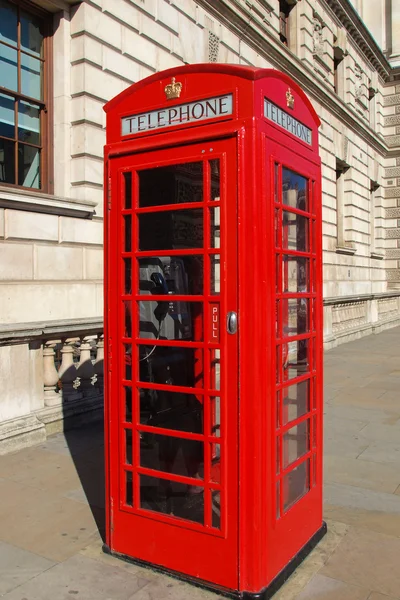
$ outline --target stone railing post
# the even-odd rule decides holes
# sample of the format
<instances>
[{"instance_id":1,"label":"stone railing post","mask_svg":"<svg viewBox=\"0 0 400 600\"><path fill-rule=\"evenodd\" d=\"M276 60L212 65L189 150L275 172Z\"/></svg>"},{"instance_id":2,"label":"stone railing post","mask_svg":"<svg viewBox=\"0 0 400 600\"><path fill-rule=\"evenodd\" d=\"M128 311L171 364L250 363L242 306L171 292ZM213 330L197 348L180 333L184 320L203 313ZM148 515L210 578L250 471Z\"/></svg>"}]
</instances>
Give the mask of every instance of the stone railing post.
<instances>
[{"instance_id":1,"label":"stone railing post","mask_svg":"<svg viewBox=\"0 0 400 600\"><path fill-rule=\"evenodd\" d=\"M97 394L94 387L94 383L96 378L93 364L91 358L91 350L92 346L90 342L98 336L85 336L80 347L80 359L77 371L77 375L80 379L81 383L81 389L84 397L89 397Z\"/></svg>"},{"instance_id":2,"label":"stone railing post","mask_svg":"<svg viewBox=\"0 0 400 600\"><path fill-rule=\"evenodd\" d=\"M94 365L94 371L97 376L96 387L100 395L103 395L104 391L104 335L100 335L97 345L97 352L96 359Z\"/></svg>"},{"instance_id":3,"label":"stone railing post","mask_svg":"<svg viewBox=\"0 0 400 600\"><path fill-rule=\"evenodd\" d=\"M63 401L70 401L79 399L83 396L77 389L77 380L78 378L77 369L73 359L74 355L74 346L77 341L79 341L79 338L71 338L64 340L64 342L61 351L62 359L58 374L62 384L63 397Z\"/></svg>"},{"instance_id":4,"label":"stone railing post","mask_svg":"<svg viewBox=\"0 0 400 600\"><path fill-rule=\"evenodd\" d=\"M55 406L61 403L62 395L57 390L57 385L59 380L59 376L55 366L55 353L54 348L58 342L55 341L47 341L44 346L43 353L43 370L44 392L44 402L46 407Z\"/></svg>"}]
</instances>

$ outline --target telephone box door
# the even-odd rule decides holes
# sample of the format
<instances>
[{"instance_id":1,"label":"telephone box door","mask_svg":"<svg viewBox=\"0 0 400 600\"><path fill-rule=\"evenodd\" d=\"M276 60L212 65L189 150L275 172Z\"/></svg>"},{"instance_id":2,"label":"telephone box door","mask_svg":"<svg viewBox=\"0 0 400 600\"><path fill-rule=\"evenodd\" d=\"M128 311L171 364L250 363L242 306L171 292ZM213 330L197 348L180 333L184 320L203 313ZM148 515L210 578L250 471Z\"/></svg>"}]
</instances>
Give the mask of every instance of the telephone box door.
<instances>
[{"instance_id":1,"label":"telephone box door","mask_svg":"<svg viewBox=\"0 0 400 600\"><path fill-rule=\"evenodd\" d=\"M234 589L238 587L238 357L235 318L237 311L237 197L236 139L223 140L153 151L111 159L109 168L111 209L109 215L108 314L111 349L109 428L111 453L109 457L109 477L111 496L108 538L113 551Z\"/></svg>"}]
</instances>

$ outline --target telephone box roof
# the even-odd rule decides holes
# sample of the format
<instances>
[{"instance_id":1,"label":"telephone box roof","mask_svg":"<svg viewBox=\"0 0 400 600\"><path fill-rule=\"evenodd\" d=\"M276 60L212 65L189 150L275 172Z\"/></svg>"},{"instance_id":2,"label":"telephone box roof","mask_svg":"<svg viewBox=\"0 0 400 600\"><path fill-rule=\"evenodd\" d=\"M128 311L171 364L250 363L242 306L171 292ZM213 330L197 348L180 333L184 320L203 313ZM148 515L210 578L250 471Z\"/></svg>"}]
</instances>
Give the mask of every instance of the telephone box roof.
<instances>
[{"instance_id":1,"label":"telephone box roof","mask_svg":"<svg viewBox=\"0 0 400 600\"><path fill-rule=\"evenodd\" d=\"M200 63L181 66L158 72L138 82L133 84L105 104L103 108L106 114L113 110L128 97L145 87L159 80L174 76L199 73L218 73L225 75L237 77L254 81L261 79L268 78L280 79L285 82L297 92L307 106L314 121L318 128L320 125L320 120L315 110L307 96L303 91L301 87L287 75L275 69L266 69L249 66L237 65L221 63Z\"/></svg>"}]
</instances>

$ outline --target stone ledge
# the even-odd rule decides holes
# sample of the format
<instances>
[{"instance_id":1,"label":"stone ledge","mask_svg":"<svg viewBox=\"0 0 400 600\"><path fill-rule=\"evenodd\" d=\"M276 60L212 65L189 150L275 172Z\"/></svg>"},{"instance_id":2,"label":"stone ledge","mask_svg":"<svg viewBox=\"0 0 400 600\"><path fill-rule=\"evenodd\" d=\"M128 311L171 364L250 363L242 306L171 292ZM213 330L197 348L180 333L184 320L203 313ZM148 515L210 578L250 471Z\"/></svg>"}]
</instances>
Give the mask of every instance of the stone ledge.
<instances>
[{"instance_id":1,"label":"stone ledge","mask_svg":"<svg viewBox=\"0 0 400 600\"><path fill-rule=\"evenodd\" d=\"M56 336L57 340L62 335L63 338L74 335L91 335L103 330L104 325L102 318L98 317L99 318L71 319L42 322L34 322L10 324L0 324L0 346L25 343L44 338L49 339Z\"/></svg>"},{"instance_id":2,"label":"stone ledge","mask_svg":"<svg viewBox=\"0 0 400 600\"><path fill-rule=\"evenodd\" d=\"M46 429L44 424L34 415L28 415L0 423L0 456L8 453L17 451L35 444L41 443L46 440Z\"/></svg>"},{"instance_id":3,"label":"stone ledge","mask_svg":"<svg viewBox=\"0 0 400 600\"><path fill-rule=\"evenodd\" d=\"M21 210L81 218L91 218L95 213L95 207L98 203L90 200L80 200L72 198L66 198L53 195L36 192L16 190L0 186L0 207Z\"/></svg>"},{"instance_id":4,"label":"stone ledge","mask_svg":"<svg viewBox=\"0 0 400 600\"><path fill-rule=\"evenodd\" d=\"M324 298L323 302L324 306L329 306L338 304L349 303L355 302L362 301L366 302L372 300L379 300L383 299L396 298L400 297L400 291L394 291L390 292L387 292L372 294L357 295L347 296L340 296L334 297Z\"/></svg>"}]
</instances>

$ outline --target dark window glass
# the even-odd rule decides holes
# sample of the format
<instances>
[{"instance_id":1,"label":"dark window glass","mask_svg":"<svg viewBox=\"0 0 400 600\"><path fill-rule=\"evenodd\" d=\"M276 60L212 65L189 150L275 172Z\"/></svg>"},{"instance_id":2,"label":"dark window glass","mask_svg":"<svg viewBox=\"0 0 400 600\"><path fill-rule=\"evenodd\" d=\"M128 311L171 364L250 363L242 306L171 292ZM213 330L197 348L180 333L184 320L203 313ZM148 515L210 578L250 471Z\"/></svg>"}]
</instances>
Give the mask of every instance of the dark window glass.
<instances>
[{"instance_id":1,"label":"dark window glass","mask_svg":"<svg viewBox=\"0 0 400 600\"><path fill-rule=\"evenodd\" d=\"M143 251L152 250L160 250L194 248L203 248L203 213L202 209L194 209L192 210L175 210L141 214L138 216L139 222L139 249Z\"/></svg>"},{"instance_id":2,"label":"dark window glass","mask_svg":"<svg viewBox=\"0 0 400 600\"><path fill-rule=\"evenodd\" d=\"M140 423L145 425L185 432L203 434L203 397L190 394L180 393L170 391L149 389L139 389L140 403Z\"/></svg>"},{"instance_id":3,"label":"dark window glass","mask_svg":"<svg viewBox=\"0 0 400 600\"><path fill-rule=\"evenodd\" d=\"M203 387L202 350L184 347L141 345L138 346L139 352L139 365L140 381L147 382L186 387Z\"/></svg>"},{"instance_id":4,"label":"dark window glass","mask_svg":"<svg viewBox=\"0 0 400 600\"><path fill-rule=\"evenodd\" d=\"M199 523L204 525L204 489L199 485L193 485L191 486L173 481L140 475L140 507L143 509L157 512L171 516Z\"/></svg>"},{"instance_id":5,"label":"dark window glass","mask_svg":"<svg viewBox=\"0 0 400 600\"><path fill-rule=\"evenodd\" d=\"M146 468L187 477L194 477L197 479L202 479L203 470L203 443L199 441L180 438L178 437L146 433L142 432L140 435L140 465Z\"/></svg>"},{"instance_id":6,"label":"dark window glass","mask_svg":"<svg viewBox=\"0 0 400 600\"><path fill-rule=\"evenodd\" d=\"M147 207L197 202L203 202L203 164L199 162L166 166L138 171L139 181L139 207Z\"/></svg>"},{"instance_id":7,"label":"dark window glass","mask_svg":"<svg viewBox=\"0 0 400 600\"><path fill-rule=\"evenodd\" d=\"M178 256L153 256L139 259L139 294L162 294L167 293L171 295L177 294L182 295L201 295L203 292L203 257L194 255L182 255ZM157 288L157 281L161 281L157 275L161 275L165 282L166 289L162 290L162 287Z\"/></svg>"},{"instance_id":8,"label":"dark window glass","mask_svg":"<svg viewBox=\"0 0 400 600\"><path fill-rule=\"evenodd\" d=\"M283 402L283 425L304 415L309 409L309 379L300 383L291 386L282 390Z\"/></svg>"},{"instance_id":9,"label":"dark window glass","mask_svg":"<svg viewBox=\"0 0 400 600\"><path fill-rule=\"evenodd\" d=\"M202 303L189 302L183 301L173 301L172 297L167 301L141 301L137 303L138 308L139 328L139 337L144 338L167 340L203 341L203 307Z\"/></svg>"}]
</instances>

